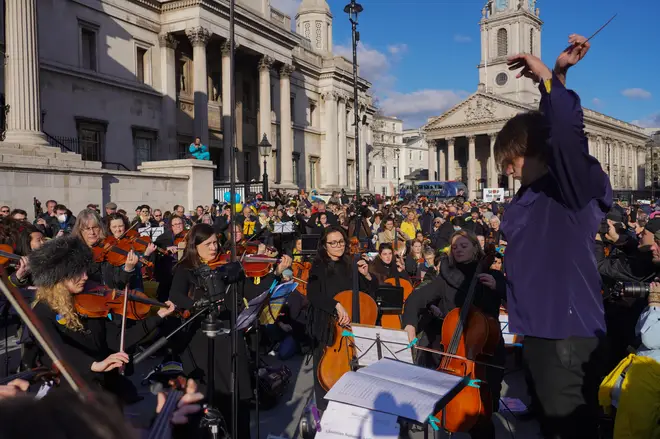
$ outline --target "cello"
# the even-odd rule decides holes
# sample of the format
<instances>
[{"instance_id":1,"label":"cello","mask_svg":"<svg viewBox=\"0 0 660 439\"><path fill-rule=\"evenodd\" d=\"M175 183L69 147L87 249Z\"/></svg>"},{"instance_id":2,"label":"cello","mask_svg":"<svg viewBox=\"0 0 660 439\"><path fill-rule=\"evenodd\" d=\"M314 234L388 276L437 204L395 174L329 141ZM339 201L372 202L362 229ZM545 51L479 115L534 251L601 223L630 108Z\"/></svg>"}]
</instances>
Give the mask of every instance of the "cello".
<instances>
[{"instance_id":1,"label":"cello","mask_svg":"<svg viewBox=\"0 0 660 439\"><path fill-rule=\"evenodd\" d=\"M352 371L352 363L356 355L354 345L342 335L344 328L336 322L333 328L334 335L332 345L326 347L317 367L317 378L322 388L327 391L347 372ZM340 292L334 296L334 300L343 306L353 323L368 325L375 325L378 317L378 306L372 297L363 292L359 291L359 274L357 268L357 261L361 255L355 255L352 262L353 268L353 289Z\"/></svg>"},{"instance_id":2,"label":"cello","mask_svg":"<svg viewBox=\"0 0 660 439\"><path fill-rule=\"evenodd\" d=\"M491 393L485 380L486 364L476 361L484 355L493 355L500 339L500 326L498 320L484 314L472 305L479 276L491 266L494 255L488 255L479 262L462 307L451 310L443 320L441 338L444 353L449 354L442 357L437 370L457 376L468 376L472 380L481 380L479 387L466 386L439 412L435 416L442 421L444 429L453 433L470 431L480 419L490 419L493 412Z\"/></svg>"}]
</instances>

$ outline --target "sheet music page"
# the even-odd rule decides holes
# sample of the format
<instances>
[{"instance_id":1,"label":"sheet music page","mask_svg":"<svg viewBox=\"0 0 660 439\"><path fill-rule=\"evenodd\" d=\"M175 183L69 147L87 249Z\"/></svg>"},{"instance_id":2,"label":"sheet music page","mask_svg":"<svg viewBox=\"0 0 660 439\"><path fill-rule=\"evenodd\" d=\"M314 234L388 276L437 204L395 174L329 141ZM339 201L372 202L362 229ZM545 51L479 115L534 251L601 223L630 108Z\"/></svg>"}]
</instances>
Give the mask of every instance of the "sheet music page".
<instances>
[{"instance_id":1,"label":"sheet music page","mask_svg":"<svg viewBox=\"0 0 660 439\"><path fill-rule=\"evenodd\" d=\"M427 420L429 415L434 414L434 408L440 396L421 390L374 376L357 372L346 372L326 395L325 399L403 417L423 423ZM384 362L393 360L380 360Z\"/></svg>"},{"instance_id":2,"label":"sheet music page","mask_svg":"<svg viewBox=\"0 0 660 439\"><path fill-rule=\"evenodd\" d=\"M408 337L406 331L354 324L352 327L352 331L355 336L354 341L358 349L358 362L360 366L368 366L378 361L378 349L375 343L377 336L380 337L382 357L394 359L408 363L413 364L412 351L408 346Z\"/></svg>"},{"instance_id":3,"label":"sheet music page","mask_svg":"<svg viewBox=\"0 0 660 439\"><path fill-rule=\"evenodd\" d=\"M365 368L359 370L357 374L366 374L428 392L436 394L436 402L462 382L464 378L422 367L388 359L383 359Z\"/></svg>"},{"instance_id":4,"label":"sheet music page","mask_svg":"<svg viewBox=\"0 0 660 439\"><path fill-rule=\"evenodd\" d=\"M367 439L383 438L384 439L398 439L400 431L400 426L397 421L398 417L394 415L373 411L363 408L330 401L321 421L321 431L316 434L316 439L331 439L344 438Z\"/></svg>"}]
</instances>

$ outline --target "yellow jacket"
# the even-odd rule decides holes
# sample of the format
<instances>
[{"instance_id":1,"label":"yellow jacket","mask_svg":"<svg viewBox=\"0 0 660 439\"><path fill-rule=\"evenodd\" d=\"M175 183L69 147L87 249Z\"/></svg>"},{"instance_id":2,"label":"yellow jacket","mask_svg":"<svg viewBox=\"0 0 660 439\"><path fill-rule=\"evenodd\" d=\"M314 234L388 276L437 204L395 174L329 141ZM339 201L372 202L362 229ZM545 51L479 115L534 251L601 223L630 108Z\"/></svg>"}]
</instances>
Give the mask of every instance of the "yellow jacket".
<instances>
[{"instance_id":1,"label":"yellow jacket","mask_svg":"<svg viewBox=\"0 0 660 439\"><path fill-rule=\"evenodd\" d=\"M617 405L617 409L614 427L614 439L660 439L660 427L657 423L660 419L660 364L653 358L631 354L620 362L614 370L602 381L599 391L599 403L609 415L612 411L612 390L616 387L618 379L624 374Z\"/></svg>"},{"instance_id":2,"label":"yellow jacket","mask_svg":"<svg viewBox=\"0 0 660 439\"><path fill-rule=\"evenodd\" d=\"M401 223L400 228L401 232L402 232L406 235L408 240L411 240L415 239L416 233L419 230L421 230L421 225L420 227L419 222L416 227L414 224L409 222L406 220Z\"/></svg>"}]
</instances>

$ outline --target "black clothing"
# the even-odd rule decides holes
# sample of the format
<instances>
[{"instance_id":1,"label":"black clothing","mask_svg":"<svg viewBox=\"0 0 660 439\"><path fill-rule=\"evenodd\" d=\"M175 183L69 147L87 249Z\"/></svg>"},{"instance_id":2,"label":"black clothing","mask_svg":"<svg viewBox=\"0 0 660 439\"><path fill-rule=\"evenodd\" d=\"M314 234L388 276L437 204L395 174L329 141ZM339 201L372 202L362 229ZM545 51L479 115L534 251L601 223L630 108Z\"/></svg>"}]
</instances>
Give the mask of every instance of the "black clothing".
<instances>
[{"instance_id":1,"label":"black clothing","mask_svg":"<svg viewBox=\"0 0 660 439\"><path fill-rule=\"evenodd\" d=\"M608 372L603 366L604 357L603 344L597 337L589 338L571 337L567 339L546 339L525 336L523 348L523 357L524 365L531 378L534 387L529 391L532 395L532 406L538 407L539 421L543 437L550 439L595 439L599 437L598 424L599 411L598 400L598 391L602 375Z\"/></svg>"},{"instance_id":2,"label":"black clothing","mask_svg":"<svg viewBox=\"0 0 660 439\"><path fill-rule=\"evenodd\" d=\"M130 283L134 275L138 274L137 267L131 272L126 272L122 266L117 267L112 265L107 262L98 262L92 261L89 269L87 273L89 280L97 284L104 285L110 288L123 290L128 284L130 288Z\"/></svg>"},{"instance_id":3,"label":"black clothing","mask_svg":"<svg viewBox=\"0 0 660 439\"><path fill-rule=\"evenodd\" d=\"M486 236L488 232L489 228L484 224L479 223L475 221L468 214L468 218L466 218L465 223L463 229L473 232L476 235Z\"/></svg>"},{"instance_id":4,"label":"black clothing","mask_svg":"<svg viewBox=\"0 0 660 439\"><path fill-rule=\"evenodd\" d=\"M410 277L418 277L421 275L418 271L418 267L419 263L417 259L413 258L412 254L408 254L405 259L405 269L407 273Z\"/></svg>"},{"instance_id":5,"label":"black clothing","mask_svg":"<svg viewBox=\"0 0 660 439\"><path fill-rule=\"evenodd\" d=\"M430 211L422 213L419 219L421 230L425 237L430 235L432 231L433 227L433 222L435 218L434 214Z\"/></svg>"},{"instance_id":6,"label":"black clothing","mask_svg":"<svg viewBox=\"0 0 660 439\"><path fill-rule=\"evenodd\" d=\"M447 315L452 309L463 306L470 284L476 270L476 263L450 265L448 257L443 256L440 266L440 274L433 281L414 291L407 299L403 317L403 326L411 325L417 327L419 316L429 305L434 304L440 309L443 315ZM506 299L506 285L505 280L501 272L488 269L485 273L492 275L497 283L496 291L492 291L480 284L476 286L474 295L473 304L488 316L499 319L499 310L501 305Z\"/></svg>"},{"instance_id":7,"label":"black clothing","mask_svg":"<svg viewBox=\"0 0 660 439\"><path fill-rule=\"evenodd\" d=\"M67 219L65 223L60 224L56 216L48 217L46 220L48 226L40 230L45 233L45 235L52 238L56 237L59 231L63 230L65 234L71 233L75 224L76 217L72 215L67 215Z\"/></svg>"},{"instance_id":8,"label":"black clothing","mask_svg":"<svg viewBox=\"0 0 660 439\"><path fill-rule=\"evenodd\" d=\"M445 221L438 230L433 230L430 236L431 243L431 247L435 249L441 249L445 248L449 246L451 237L455 231L453 226L450 221Z\"/></svg>"},{"instance_id":9,"label":"black clothing","mask_svg":"<svg viewBox=\"0 0 660 439\"><path fill-rule=\"evenodd\" d=\"M84 329L80 331L70 330L57 321L59 315L45 303L41 302L34 307L34 312L42 323L46 332L58 345L66 363L72 367L84 380L93 385L103 385L108 390L118 392L116 386L118 377L117 370L103 373L96 373L91 370L92 363L102 361L112 353L119 351L119 341L116 331L109 327L113 323L107 318L92 318L80 317ZM135 345L147 334L159 325L162 319L156 315L141 321L128 321L125 336L125 351L130 353ZM45 355L41 355L41 361L47 365L51 365L50 359ZM122 317L115 316L120 322Z\"/></svg>"},{"instance_id":10,"label":"black clothing","mask_svg":"<svg viewBox=\"0 0 660 439\"><path fill-rule=\"evenodd\" d=\"M317 212L312 214L306 225L313 229L319 224L320 224L319 217L322 213L326 214L328 224L333 225L339 225L337 216L336 216L331 211L327 210L323 212Z\"/></svg>"},{"instance_id":11,"label":"black clothing","mask_svg":"<svg viewBox=\"0 0 660 439\"><path fill-rule=\"evenodd\" d=\"M199 318L187 328L176 342L176 350L181 351L184 371L189 377L197 379L206 384L208 349L209 338L202 333L200 329L203 319ZM231 349L231 336L221 334L213 339L215 344L215 363L214 367L215 395L223 412L230 413L231 409L231 370L232 366ZM179 265L175 270L169 299L179 307L189 309L196 301L209 294L205 288L205 282L194 271ZM252 395L251 378L246 344L241 333L238 337L237 352L237 379L239 399L244 402L249 401ZM230 329L231 310L225 308L218 316L225 328ZM249 439L249 422L239 422L239 428L238 437ZM223 295L226 288L222 281L218 280L214 295ZM239 299L239 312L242 307L242 299ZM226 304L231 307L231 300L227 300ZM231 418L227 417L228 423Z\"/></svg>"},{"instance_id":12,"label":"black clothing","mask_svg":"<svg viewBox=\"0 0 660 439\"><path fill-rule=\"evenodd\" d=\"M312 340L314 372L318 370L319 362L324 352L325 347L331 345L333 341L334 317L336 312L335 308L338 302L333 299L340 292L353 289L353 269L352 264L346 264L341 261L324 263L319 260L315 260L310 271L307 288L308 293L307 298L310 304L308 327ZM326 409L327 403L323 398L326 392L319 383L316 373L314 373L315 380L314 387L317 407L322 410ZM377 286L374 276L370 282L360 274L359 280L360 290L373 296Z\"/></svg>"},{"instance_id":13,"label":"black clothing","mask_svg":"<svg viewBox=\"0 0 660 439\"><path fill-rule=\"evenodd\" d=\"M376 280L378 285L385 284L385 280L389 278L398 278L408 280L410 280L408 273L404 270L403 272L399 272L396 262L393 257L393 259L390 264L385 264L378 256L370 265L369 270L372 275Z\"/></svg>"}]
</instances>

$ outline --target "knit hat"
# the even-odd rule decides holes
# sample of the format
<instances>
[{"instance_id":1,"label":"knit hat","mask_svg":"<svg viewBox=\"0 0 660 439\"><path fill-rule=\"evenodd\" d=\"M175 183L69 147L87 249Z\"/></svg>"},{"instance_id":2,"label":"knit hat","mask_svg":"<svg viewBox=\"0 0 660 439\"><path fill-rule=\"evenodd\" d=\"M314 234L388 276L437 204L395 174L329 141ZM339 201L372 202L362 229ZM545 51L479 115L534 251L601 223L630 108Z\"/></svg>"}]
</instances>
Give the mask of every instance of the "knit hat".
<instances>
[{"instance_id":1,"label":"knit hat","mask_svg":"<svg viewBox=\"0 0 660 439\"><path fill-rule=\"evenodd\" d=\"M90 249L82 240L77 237L71 236L65 236L50 241L46 243L40 248L31 253L29 257L29 265L34 285L45 287L52 287L64 280L74 278L82 275L88 271L93 259L93 255Z\"/></svg>"}]
</instances>

